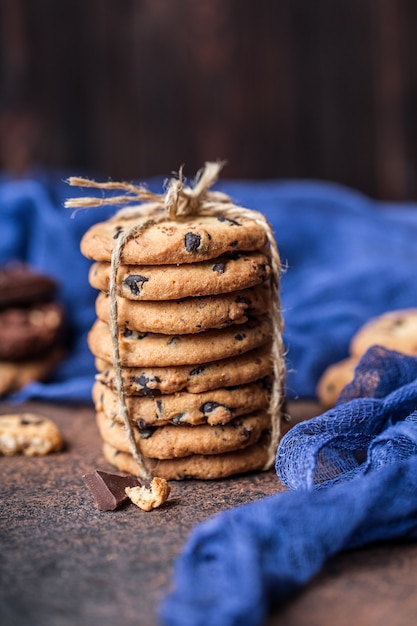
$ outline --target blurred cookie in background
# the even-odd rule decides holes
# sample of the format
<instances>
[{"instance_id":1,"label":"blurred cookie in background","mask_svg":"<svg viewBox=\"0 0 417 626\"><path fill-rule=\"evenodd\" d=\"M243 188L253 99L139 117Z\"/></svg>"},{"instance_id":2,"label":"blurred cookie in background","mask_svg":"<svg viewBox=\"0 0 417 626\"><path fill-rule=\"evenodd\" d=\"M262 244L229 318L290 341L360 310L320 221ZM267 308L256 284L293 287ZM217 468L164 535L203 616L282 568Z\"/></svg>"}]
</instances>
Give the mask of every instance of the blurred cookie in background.
<instances>
[{"instance_id":1,"label":"blurred cookie in background","mask_svg":"<svg viewBox=\"0 0 417 626\"><path fill-rule=\"evenodd\" d=\"M44 380L63 357L65 337L65 309L56 297L58 285L52 278L22 263L11 263L0 268L0 395L16 392L31 381Z\"/></svg>"}]
</instances>

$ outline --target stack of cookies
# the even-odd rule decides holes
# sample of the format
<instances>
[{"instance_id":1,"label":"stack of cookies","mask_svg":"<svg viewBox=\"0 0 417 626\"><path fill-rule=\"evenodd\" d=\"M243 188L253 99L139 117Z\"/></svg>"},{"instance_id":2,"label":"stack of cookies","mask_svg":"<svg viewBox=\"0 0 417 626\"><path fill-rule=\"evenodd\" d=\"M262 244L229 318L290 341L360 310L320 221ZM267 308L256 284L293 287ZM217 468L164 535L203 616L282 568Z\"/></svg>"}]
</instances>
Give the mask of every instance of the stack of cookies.
<instances>
[{"instance_id":1,"label":"stack of cookies","mask_svg":"<svg viewBox=\"0 0 417 626\"><path fill-rule=\"evenodd\" d=\"M199 478L212 479L264 468L270 458L271 419L279 420L279 415L271 415L270 407L273 366L271 354L272 329L271 314L271 260L264 226L244 214L231 218L226 211L199 212L197 216L159 220L163 208L149 208L146 228L128 237L120 250L116 270L112 261L112 253L118 239L143 219L142 207L119 214L90 228L81 241L81 252L93 261L89 276L90 284L99 291L96 303L97 318L89 334L89 348L96 358L97 375L93 393L97 420L106 459L120 470L134 474L140 473L129 444L120 410L120 384L137 448L149 471L165 479Z\"/></svg>"},{"instance_id":2,"label":"stack of cookies","mask_svg":"<svg viewBox=\"0 0 417 626\"><path fill-rule=\"evenodd\" d=\"M62 305L55 300L57 285L53 279L22 263L14 263L0 267L0 395L16 392L30 382L44 380L63 356L65 316Z\"/></svg>"}]
</instances>

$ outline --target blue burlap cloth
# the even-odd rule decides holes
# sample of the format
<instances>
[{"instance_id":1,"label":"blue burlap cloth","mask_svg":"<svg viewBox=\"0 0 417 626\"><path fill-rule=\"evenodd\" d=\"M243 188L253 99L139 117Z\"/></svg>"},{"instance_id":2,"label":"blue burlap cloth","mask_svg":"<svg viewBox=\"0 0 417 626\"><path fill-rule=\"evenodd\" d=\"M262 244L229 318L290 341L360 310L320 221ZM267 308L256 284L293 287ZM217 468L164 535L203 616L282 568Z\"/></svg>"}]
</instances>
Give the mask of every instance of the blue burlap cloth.
<instances>
[{"instance_id":1,"label":"blue burlap cloth","mask_svg":"<svg viewBox=\"0 0 417 626\"><path fill-rule=\"evenodd\" d=\"M321 416L295 426L283 439L277 454L276 473L289 490L258 502L226 511L195 528L176 563L172 591L165 599L159 612L165 626L216 626L261 624L270 608L286 598L314 575L327 558L341 550L356 547L372 541L396 538L414 538L417 533L417 412L417 360L374 347L361 360L353 383L344 391L337 406ZM355 331L371 317L388 310L417 306L417 206L380 204L340 186L310 182L225 182L217 185L237 203L262 211L272 224L283 262L287 267L281 287L288 369L287 396L313 398L317 381L326 366L347 356L349 340ZM60 284L59 296L67 308L72 338L69 354L48 382L29 385L13 399L39 398L57 401L90 401L95 366L86 344L86 335L94 319L95 293L86 282L90 263L79 254L79 240L89 225L108 216L113 209L80 211L73 217L62 202L75 193L63 182L64 176L37 173L25 181L0 180L0 262L20 259L54 276ZM161 192L161 180L150 182L150 187Z\"/></svg>"}]
</instances>

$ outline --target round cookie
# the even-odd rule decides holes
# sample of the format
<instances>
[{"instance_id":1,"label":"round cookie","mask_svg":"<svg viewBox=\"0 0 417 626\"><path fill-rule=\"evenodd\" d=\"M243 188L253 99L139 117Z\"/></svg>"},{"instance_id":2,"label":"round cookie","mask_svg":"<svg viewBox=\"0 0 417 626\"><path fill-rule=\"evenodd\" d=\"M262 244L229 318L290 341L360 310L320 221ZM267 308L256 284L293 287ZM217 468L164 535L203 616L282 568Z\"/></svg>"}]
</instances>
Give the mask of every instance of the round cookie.
<instances>
[{"instance_id":1,"label":"round cookie","mask_svg":"<svg viewBox=\"0 0 417 626\"><path fill-rule=\"evenodd\" d=\"M150 225L136 236L129 239L124 246L121 255L121 262L125 264L147 264L154 265L192 263L213 258L234 250L257 250L262 248L267 240L265 230L262 225L243 215L232 219L227 217L226 213L219 210L212 214L201 211L198 215L174 220L165 220ZM149 217L158 219L162 217L164 209L158 208L145 217L143 207L135 207L129 210L130 216L125 218L117 214L109 220L95 224L85 233L81 241L81 252L88 258L98 261L110 262L113 248L117 239L121 233L136 226Z\"/></svg>"},{"instance_id":2,"label":"round cookie","mask_svg":"<svg viewBox=\"0 0 417 626\"><path fill-rule=\"evenodd\" d=\"M130 421L139 425L140 430L146 430L150 427L163 425L171 423L178 425L193 425L206 424L213 425L226 424L237 416L267 408L269 403L270 393L268 381L261 381L256 383L251 383L230 389L223 388L198 394L192 394L185 392L179 392L175 394L156 397L127 396L125 399ZM106 386L96 381L92 393L96 410L104 412L111 419L121 421L117 395Z\"/></svg>"},{"instance_id":3,"label":"round cookie","mask_svg":"<svg viewBox=\"0 0 417 626\"><path fill-rule=\"evenodd\" d=\"M217 330L211 330L195 335L168 335L149 333L140 333L124 328L119 329L119 335L118 339L121 365L127 367L172 366L191 364L196 365L238 355L258 347L270 340L271 332L271 323L268 316L255 318L244 324ZM100 320L96 320L93 325L88 336L88 344L93 355L112 363L112 341L109 326Z\"/></svg>"},{"instance_id":4,"label":"round cookie","mask_svg":"<svg viewBox=\"0 0 417 626\"><path fill-rule=\"evenodd\" d=\"M141 454L149 458L166 459L189 456L193 454L212 455L237 450L253 444L259 439L262 433L270 428L271 424L269 415L265 412L236 418L226 425L212 426L207 425L195 426L179 426L169 425L158 427L144 433L134 426L133 432L135 440ZM129 443L123 425L114 421L107 417L101 412L97 412L96 419L102 440L123 452L130 452Z\"/></svg>"},{"instance_id":5,"label":"round cookie","mask_svg":"<svg viewBox=\"0 0 417 626\"><path fill-rule=\"evenodd\" d=\"M122 367L122 374L123 388L126 395L134 395L154 397L164 394L170 394L180 391L187 391L191 393L199 393L220 388L247 384L270 375L272 370L270 343L257 349L232 357L213 362L197 365L188 365L173 367L132 368ZM96 379L115 391L115 374L111 364L97 357L96 366L100 373L96 374Z\"/></svg>"},{"instance_id":6,"label":"round cookie","mask_svg":"<svg viewBox=\"0 0 417 626\"><path fill-rule=\"evenodd\" d=\"M223 328L233 324L245 323L248 319L248 315L261 315L268 312L270 305L270 293L267 286L263 285L258 287L216 296L185 298L181 300L157 301L135 301L117 297L118 319L118 325L134 330L145 332L171 334L186 334L199 333L206 330ZM96 313L98 318L108 323L110 316L110 297L102 291L96 299Z\"/></svg>"},{"instance_id":7,"label":"round cookie","mask_svg":"<svg viewBox=\"0 0 417 626\"><path fill-rule=\"evenodd\" d=\"M236 252L232 255L225 255L215 259L192 264L156 266L144 265L121 265L118 270L117 277L117 285L118 295L133 300L164 300L180 299L186 297L207 296L230 292L251 287L266 281L271 274L271 270L268 257L261 252L243 253ZM109 292L110 276L110 263L96 262L91 267L89 273L89 281L92 287L105 292Z\"/></svg>"},{"instance_id":8,"label":"round cookie","mask_svg":"<svg viewBox=\"0 0 417 626\"><path fill-rule=\"evenodd\" d=\"M371 319L359 329L357 333L352 338L350 346L350 352L352 356L359 357L363 355L371 345L378 345L410 355L417 355L417 309L403 309L401 310L391 311Z\"/></svg>"},{"instance_id":9,"label":"round cookie","mask_svg":"<svg viewBox=\"0 0 417 626\"><path fill-rule=\"evenodd\" d=\"M237 451L215 455L206 455L196 454L181 458L160 460L154 459L145 459L146 465L154 475L169 480L199 479L204 480L213 480L227 477L233 475L264 469L268 459L268 437L262 437L257 443ZM103 448L103 454L107 461L121 471L135 475L140 475L140 469L130 453L120 451L105 442Z\"/></svg>"},{"instance_id":10,"label":"round cookie","mask_svg":"<svg viewBox=\"0 0 417 626\"><path fill-rule=\"evenodd\" d=\"M26 265L21 263L14 263L0 268L0 307L4 307L19 306L51 299L57 288L56 282L50 277L41 273Z\"/></svg>"},{"instance_id":11,"label":"round cookie","mask_svg":"<svg viewBox=\"0 0 417 626\"><path fill-rule=\"evenodd\" d=\"M28 359L52 347L58 340L63 329L64 317L63 307L58 303L52 302L44 302L30 307L8 308L0 310L0 360L6 360L17 361L21 359Z\"/></svg>"},{"instance_id":12,"label":"round cookie","mask_svg":"<svg viewBox=\"0 0 417 626\"><path fill-rule=\"evenodd\" d=\"M333 407L336 403L343 388L353 380L355 368L358 362L358 358L354 357L349 357L339 362L333 364L326 369L319 380L317 387L317 396L321 405L326 409Z\"/></svg>"},{"instance_id":13,"label":"round cookie","mask_svg":"<svg viewBox=\"0 0 417 626\"><path fill-rule=\"evenodd\" d=\"M51 420L36 414L28 413L23 413L19 414L14 414L0 415L0 454L11 456L21 453L26 456L35 456L44 455L61 449L63 444L61 433L55 424Z\"/></svg>"}]
</instances>

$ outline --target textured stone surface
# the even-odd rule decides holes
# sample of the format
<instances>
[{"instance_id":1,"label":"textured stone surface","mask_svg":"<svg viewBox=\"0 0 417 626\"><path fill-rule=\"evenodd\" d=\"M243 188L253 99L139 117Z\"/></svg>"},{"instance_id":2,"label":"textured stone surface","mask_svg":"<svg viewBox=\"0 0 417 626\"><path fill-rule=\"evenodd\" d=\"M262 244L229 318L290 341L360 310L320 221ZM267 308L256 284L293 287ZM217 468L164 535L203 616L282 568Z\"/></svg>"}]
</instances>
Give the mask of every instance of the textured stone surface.
<instances>
[{"instance_id":1,"label":"textured stone surface","mask_svg":"<svg viewBox=\"0 0 417 626\"><path fill-rule=\"evenodd\" d=\"M0 622L8 626L113 626L118 623L128 626L156 626L156 606L169 587L173 562L193 526L218 511L280 491L281 487L273 471L218 481L171 482L172 492L169 502L160 509L147 513L132 505L124 505L116 511L101 512L95 507L93 497L83 482L82 475L95 470L114 471L103 459L92 408L86 407L67 407L28 403L25 409L51 417L61 428L66 442L65 451L42 458L0 457ZM392 626L408 626L417 611L417 601L412 593L417 583L417 545L390 545L344 554L331 561L320 575L295 599L272 616L269 623L291 626L349 624L354 610L356 626L386 623ZM315 408L308 404L290 408L296 420L311 416ZM11 409L3 404L0 408L2 413ZM382 614L386 621L378 621Z\"/></svg>"}]
</instances>

